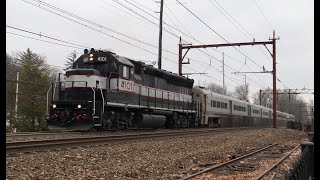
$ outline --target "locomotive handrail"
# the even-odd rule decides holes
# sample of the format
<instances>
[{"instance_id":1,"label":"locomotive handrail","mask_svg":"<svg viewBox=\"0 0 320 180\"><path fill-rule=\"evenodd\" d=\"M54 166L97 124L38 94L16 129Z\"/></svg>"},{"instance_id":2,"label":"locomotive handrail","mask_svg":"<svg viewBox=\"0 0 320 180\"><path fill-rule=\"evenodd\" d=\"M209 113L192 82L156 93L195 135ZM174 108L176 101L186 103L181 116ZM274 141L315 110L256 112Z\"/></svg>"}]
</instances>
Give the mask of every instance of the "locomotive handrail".
<instances>
[{"instance_id":1,"label":"locomotive handrail","mask_svg":"<svg viewBox=\"0 0 320 180\"><path fill-rule=\"evenodd\" d=\"M93 86L89 83L91 90L92 88L94 98L93 99L93 114L91 115L95 115L95 109L96 111L95 106L95 93L94 86ZM72 82L72 84L75 82L85 82L86 84L86 88L88 83L87 81L64 81L63 83L65 84L67 82ZM47 93L47 112L49 115L48 108L48 94L50 90L52 87L52 85L51 85ZM54 84L59 83L61 82L54 82ZM73 88L73 85L72 86Z\"/></svg>"},{"instance_id":2,"label":"locomotive handrail","mask_svg":"<svg viewBox=\"0 0 320 180\"><path fill-rule=\"evenodd\" d=\"M93 102L93 111L92 115L95 115L95 109L96 111L95 106L95 91L93 87L94 86L91 86L90 82L89 84L93 92L94 97ZM83 81L86 82L87 84L87 81Z\"/></svg>"},{"instance_id":3,"label":"locomotive handrail","mask_svg":"<svg viewBox=\"0 0 320 180\"><path fill-rule=\"evenodd\" d=\"M102 90L100 80L99 82L99 87L101 94L101 95L103 102L103 107L102 111L104 114L105 101L104 96ZM104 78L107 79L109 78ZM107 89L106 90L107 92Z\"/></svg>"},{"instance_id":4,"label":"locomotive handrail","mask_svg":"<svg viewBox=\"0 0 320 180\"><path fill-rule=\"evenodd\" d=\"M51 91L52 86L53 85L51 85L47 92L47 105L46 112L47 110L47 115L49 115L49 96L48 98L49 94L50 89Z\"/></svg>"}]
</instances>

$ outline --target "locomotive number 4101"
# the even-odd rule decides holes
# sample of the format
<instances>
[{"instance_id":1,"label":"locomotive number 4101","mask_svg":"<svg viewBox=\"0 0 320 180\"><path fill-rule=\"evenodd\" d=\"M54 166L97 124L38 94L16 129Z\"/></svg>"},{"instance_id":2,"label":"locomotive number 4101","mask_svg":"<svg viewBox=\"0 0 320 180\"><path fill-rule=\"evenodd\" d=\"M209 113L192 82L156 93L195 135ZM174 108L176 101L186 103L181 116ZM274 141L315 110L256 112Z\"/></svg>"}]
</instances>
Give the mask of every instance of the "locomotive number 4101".
<instances>
[{"instance_id":1,"label":"locomotive number 4101","mask_svg":"<svg viewBox=\"0 0 320 180\"><path fill-rule=\"evenodd\" d=\"M134 82L121 79L120 85L119 89L122 90L133 92L134 90Z\"/></svg>"}]
</instances>

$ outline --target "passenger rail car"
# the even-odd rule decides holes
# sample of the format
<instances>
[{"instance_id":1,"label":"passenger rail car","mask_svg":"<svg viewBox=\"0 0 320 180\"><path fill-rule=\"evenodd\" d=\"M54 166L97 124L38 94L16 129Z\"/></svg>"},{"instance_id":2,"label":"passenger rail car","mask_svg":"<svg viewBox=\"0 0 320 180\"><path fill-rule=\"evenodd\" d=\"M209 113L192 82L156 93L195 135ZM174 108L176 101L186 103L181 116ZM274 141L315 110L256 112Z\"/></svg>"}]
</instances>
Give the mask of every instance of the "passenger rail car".
<instances>
[{"instance_id":1,"label":"passenger rail car","mask_svg":"<svg viewBox=\"0 0 320 180\"><path fill-rule=\"evenodd\" d=\"M251 126L260 127L272 127L273 111L272 109L257 105L253 104L227 96L215 93L204 87L198 86L193 88L193 97L195 101L199 102L199 108L197 117L199 118L199 125L207 127L253 127ZM283 112L277 111L277 127L286 127L289 120L294 120L294 116Z\"/></svg>"}]
</instances>

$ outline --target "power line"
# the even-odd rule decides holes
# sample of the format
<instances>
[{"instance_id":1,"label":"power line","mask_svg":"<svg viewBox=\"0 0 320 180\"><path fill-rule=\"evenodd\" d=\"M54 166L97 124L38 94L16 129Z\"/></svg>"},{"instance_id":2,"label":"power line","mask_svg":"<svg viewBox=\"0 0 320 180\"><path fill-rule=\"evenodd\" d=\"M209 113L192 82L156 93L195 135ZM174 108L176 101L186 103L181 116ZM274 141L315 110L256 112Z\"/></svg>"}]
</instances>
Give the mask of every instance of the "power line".
<instances>
[{"instance_id":1,"label":"power line","mask_svg":"<svg viewBox=\"0 0 320 180\"><path fill-rule=\"evenodd\" d=\"M68 19L79 24L83 25L88 28L89 28L98 32L112 37L120 41L128 44L135 47L143 50L147 52L156 56L157 56L157 54L150 51L141 47L128 42L116 37L103 32L96 29L88 26L84 24L77 21L71 19L60 14L54 12L45 8L41 7L31 3L27 2L28 3L37 7L43 9L47 11L55 14ZM177 55L176 53L175 53L167 50L163 50L166 51L172 54ZM178 63L167 58L164 58L170 61L176 63L174 64L178 64ZM187 68L196 72L200 72L191 68ZM211 77L208 77L212 79L216 80L218 80ZM156 48L158 48L152 45L150 45ZM21 0L25 2L27 1L23 0ZM67 12L69 13L67 14L73 14L71 13ZM144 42L139 40L138 40L140 42ZM58 7L57 9L59 9ZM100 24L99 26L101 26ZM146 44L148 44L147 42ZM41 1L40 2L41 4Z\"/></svg>"},{"instance_id":2,"label":"power line","mask_svg":"<svg viewBox=\"0 0 320 180\"><path fill-rule=\"evenodd\" d=\"M165 5L166 7L169 11L180 24L187 32L191 37L193 37L193 39L195 39L183 24L180 21L174 14L166 4ZM199 51L214 59L220 63L223 63L215 57L205 52L200 49L196 49ZM243 62L241 61L240 61L228 55L227 56L239 62ZM226 76L229 79L234 82L232 79ZM168 15L169 20L171 20L172 21L169 16ZM220 72L222 71L215 69ZM200 61L195 60L195 61L200 62ZM211 65L207 67L212 67ZM174 25L178 28L175 24ZM207 63L204 64L208 65Z\"/></svg>"},{"instance_id":3,"label":"power line","mask_svg":"<svg viewBox=\"0 0 320 180\"><path fill-rule=\"evenodd\" d=\"M100 31L94 28L88 26L84 24L74 20L62 15L47 9L43 7L38 6L32 3L28 2L24 0L21 1L23 1L30 4L40 8L57 15L65 18L72 21L84 26L91 29L103 34L110 36L118 40L133 46L143 50L154 55L156 54L152 52L143 48L141 48L141 47L128 42L118 38L106 33ZM168 52L172 54L178 55L177 54L170 51L166 50ZM97 24L100 28L102 26L95 23L96 26ZM79 19L78 16L74 17L77 19ZM60 9L55 7L54 9ZM68 12L67 14L73 14ZM83 18L79 17L82 19L85 19ZM141 42L140 40L137 41ZM40 3L42 3L41 0ZM65 12L64 10L63 12ZM174 63L176 63L175 61Z\"/></svg>"},{"instance_id":4,"label":"power line","mask_svg":"<svg viewBox=\"0 0 320 180\"><path fill-rule=\"evenodd\" d=\"M194 16L206 26L212 31L225 41L228 43L230 43L223 37L212 28L207 24L200 18L189 9L185 6L178 0L175 0L181 5L189 12ZM261 68L263 68L259 65L254 61L239 50L237 48L233 47L235 49L242 54L251 61L259 67Z\"/></svg>"},{"instance_id":5,"label":"power line","mask_svg":"<svg viewBox=\"0 0 320 180\"><path fill-rule=\"evenodd\" d=\"M19 81L15 80L6 79L6 81L15 82L21 83L24 84L32 85L42 87L51 87L49 86L40 84L23 81Z\"/></svg>"},{"instance_id":6,"label":"power line","mask_svg":"<svg viewBox=\"0 0 320 180\"><path fill-rule=\"evenodd\" d=\"M34 38L21 35L20 35L13 33L11 33L22 37L25 37L37 40L43 41L49 43L55 44L58 45L72 47L70 46L61 44L52 42L39 39ZM177 63L167 58L164 58L172 62ZM197 71L190 68L187 68L194 71ZM53 65L48 65L51 66L55 66ZM54 67L58 67L60 66L56 66ZM21 83L25 83L27 82L23 82ZM9 31L8 33L10 33ZM155 53L154 55L156 55ZM197 72L199 72L198 70ZM9 79L8 81L10 81Z\"/></svg>"},{"instance_id":7,"label":"power line","mask_svg":"<svg viewBox=\"0 0 320 180\"><path fill-rule=\"evenodd\" d=\"M182 6L195 17L207 27L222 39L226 42L229 43L227 39L226 39L217 32L206 23L200 18L189 9L178 0L175 0ZM261 68L263 68L259 65L254 61L238 49L234 47L233 48L235 49L240 53L243 55L259 67Z\"/></svg>"},{"instance_id":8,"label":"power line","mask_svg":"<svg viewBox=\"0 0 320 180\"><path fill-rule=\"evenodd\" d=\"M252 0L256 3L255 4L258 8L261 13L266 21L268 22L270 26L272 26L271 22L270 22L263 12L258 3L256 0Z\"/></svg>"},{"instance_id":9,"label":"power line","mask_svg":"<svg viewBox=\"0 0 320 180\"><path fill-rule=\"evenodd\" d=\"M251 39L244 33L243 32L243 31L239 29L239 27L235 25L235 23L230 20L228 16L223 13L220 9L221 8L230 16L233 17L228 13L227 13L225 9L220 6L216 0L214 0L219 6L220 8L219 8L210 0L209 1L215 8L216 6L216 10L217 8L219 12L224 16L225 16L226 19L235 27L242 33L245 37ZM238 25L238 22L236 21L232 18L235 22L237 22ZM242 27L241 25L242 29L245 29ZM250 33L246 31L248 33L251 35Z\"/></svg>"},{"instance_id":10,"label":"power line","mask_svg":"<svg viewBox=\"0 0 320 180\"><path fill-rule=\"evenodd\" d=\"M237 28L247 39L251 40L250 37L249 37L241 31L238 27L239 26L250 36L253 38L254 38L254 36L238 22L220 3L219 4L217 0L213 0L231 19L235 22L234 24L224 13L220 12L222 11L214 4L213 4L211 0L209 0L211 4L212 4L218 9L221 14L222 14ZM262 50L260 46L258 46L258 49L262 52L264 56L266 56L268 61L272 63L272 61L271 61L269 56L265 53L266 52ZM238 26L235 25L235 24L236 23Z\"/></svg>"},{"instance_id":11,"label":"power line","mask_svg":"<svg viewBox=\"0 0 320 180\"><path fill-rule=\"evenodd\" d=\"M48 43L62 46L74 48L80 49L84 49L79 47L67 45L53 42L44 40L31 37L18 34L6 31L6 33L11 34L17 36L23 37L26 38L40 41Z\"/></svg>"},{"instance_id":12,"label":"power line","mask_svg":"<svg viewBox=\"0 0 320 180\"><path fill-rule=\"evenodd\" d=\"M157 24L151 20L140 14L135 11L122 3L117 0L112 0L123 7L137 15L151 23L158 27L158 24ZM172 35L173 36L178 38L180 37L175 34L171 32L170 32L164 28L163 27L164 31L165 31ZM158 18L152 15L151 16L153 17L157 19L158 19ZM148 13L149 15L151 14L149 13ZM165 24L164 21L163 23Z\"/></svg>"},{"instance_id":13,"label":"power line","mask_svg":"<svg viewBox=\"0 0 320 180\"><path fill-rule=\"evenodd\" d=\"M54 40L68 44L75 45L80 47L87 48L87 46L85 46L69 42L59 39L52 37L39 33L37 33L23 29L8 25L5 26L9 28L10 28L24 32L40 36L41 37L46 37L46 38Z\"/></svg>"}]
</instances>

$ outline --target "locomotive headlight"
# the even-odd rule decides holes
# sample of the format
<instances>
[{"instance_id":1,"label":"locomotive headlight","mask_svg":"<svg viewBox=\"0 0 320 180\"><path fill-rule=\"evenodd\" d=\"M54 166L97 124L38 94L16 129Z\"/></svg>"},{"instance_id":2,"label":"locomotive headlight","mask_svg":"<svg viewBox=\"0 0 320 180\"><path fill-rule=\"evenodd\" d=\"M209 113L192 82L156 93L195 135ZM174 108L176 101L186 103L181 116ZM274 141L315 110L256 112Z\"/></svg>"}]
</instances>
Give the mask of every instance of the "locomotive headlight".
<instances>
[{"instance_id":1,"label":"locomotive headlight","mask_svg":"<svg viewBox=\"0 0 320 180\"><path fill-rule=\"evenodd\" d=\"M93 61L93 54L90 54L89 56L89 60L92 61Z\"/></svg>"},{"instance_id":2,"label":"locomotive headlight","mask_svg":"<svg viewBox=\"0 0 320 180\"><path fill-rule=\"evenodd\" d=\"M57 107L56 104L53 104L52 107L55 108Z\"/></svg>"},{"instance_id":3,"label":"locomotive headlight","mask_svg":"<svg viewBox=\"0 0 320 180\"><path fill-rule=\"evenodd\" d=\"M80 104L76 107L81 108L82 106Z\"/></svg>"}]
</instances>

